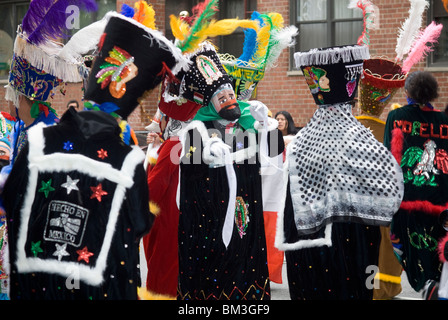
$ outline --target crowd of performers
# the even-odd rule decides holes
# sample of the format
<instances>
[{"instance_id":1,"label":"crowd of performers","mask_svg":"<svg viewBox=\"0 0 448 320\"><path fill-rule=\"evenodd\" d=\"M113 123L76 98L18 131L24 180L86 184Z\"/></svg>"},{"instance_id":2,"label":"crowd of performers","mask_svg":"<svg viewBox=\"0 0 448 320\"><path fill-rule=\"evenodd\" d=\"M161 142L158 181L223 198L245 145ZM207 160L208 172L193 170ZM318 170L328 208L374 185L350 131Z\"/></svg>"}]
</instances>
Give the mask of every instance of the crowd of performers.
<instances>
[{"instance_id":1,"label":"crowd of performers","mask_svg":"<svg viewBox=\"0 0 448 320\"><path fill-rule=\"evenodd\" d=\"M294 53L295 67L301 70L318 108L305 127L285 141L266 105L252 98L266 71L275 68L278 57L295 43L297 27L284 25L282 14L254 12L250 19L214 20L219 1L208 0L177 16L169 16L174 43L156 29L154 8L144 0L110 13L77 32L63 45L55 41L65 34L65 1L33 1L18 29L5 98L13 105L11 114L1 112L1 178L0 264L1 298L14 300L47 299L191 299L270 300L270 282L282 283L282 267L285 259L290 299L389 299L400 293L403 269L413 289L448 299L448 251L445 224L448 206L448 116L430 105L438 96L438 83L430 73L409 70L424 57L441 34L442 26L434 23L423 29L421 23L428 1L410 0L411 10L398 36L395 60L369 57L369 29L375 28L376 8L369 0L352 1L349 10L364 10L364 30L357 43ZM148 129L156 140L143 153L126 119L153 89L159 92L158 110ZM49 101L57 88L68 82L83 83L84 110L69 109L59 118ZM239 27L244 28L243 54L238 58L218 50L208 38L230 34ZM397 91L404 88L408 103L389 112L386 123L379 118ZM75 1L83 11L96 11L95 0ZM141 264L147 264L146 283L141 283ZM359 108L360 116L353 116L353 108ZM141 261L139 250L144 250L145 261Z\"/></svg>"}]
</instances>

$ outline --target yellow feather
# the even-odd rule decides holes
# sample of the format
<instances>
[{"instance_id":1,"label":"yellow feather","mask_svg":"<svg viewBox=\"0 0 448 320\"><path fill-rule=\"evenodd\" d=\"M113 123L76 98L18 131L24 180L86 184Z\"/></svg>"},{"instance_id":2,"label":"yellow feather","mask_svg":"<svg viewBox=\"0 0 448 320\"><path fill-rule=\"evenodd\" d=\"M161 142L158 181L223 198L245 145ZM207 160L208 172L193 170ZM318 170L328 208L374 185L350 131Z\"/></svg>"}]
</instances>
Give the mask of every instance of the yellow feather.
<instances>
[{"instance_id":1,"label":"yellow feather","mask_svg":"<svg viewBox=\"0 0 448 320\"><path fill-rule=\"evenodd\" d=\"M188 30L186 29L185 28L186 23L184 23L178 18L174 15L170 15L170 24L172 32L175 38L180 41L184 41L185 40L185 36L188 34Z\"/></svg>"},{"instance_id":2,"label":"yellow feather","mask_svg":"<svg viewBox=\"0 0 448 320\"><path fill-rule=\"evenodd\" d=\"M136 11L133 18L134 19L147 27L151 29L156 30L155 19L155 12L152 6L145 1L139 1L135 3L134 7Z\"/></svg>"},{"instance_id":3,"label":"yellow feather","mask_svg":"<svg viewBox=\"0 0 448 320\"><path fill-rule=\"evenodd\" d=\"M160 207L157 205L158 204L152 201L149 201L149 205L150 211L153 215L157 216L160 212Z\"/></svg>"},{"instance_id":4,"label":"yellow feather","mask_svg":"<svg viewBox=\"0 0 448 320\"><path fill-rule=\"evenodd\" d=\"M282 15L278 13L273 12L268 14L268 15L271 19L272 23L272 25L276 27L274 28L278 28L280 29L284 28L284 20Z\"/></svg>"},{"instance_id":5,"label":"yellow feather","mask_svg":"<svg viewBox=\"0 0 448 320\"><path fill-rule=\"evenodd\" d=\"M248 20L226 19L216 21L212 20L209 25L209 26L204 29L199 31L195 36L202 37L214 37L222 35L228 35L232 33L239 27L246 28L250 28L258 31L258 21Z\"/></svg>"},{"instance_id":6,"label":"yellow feather","mask_svg":"<svg viewBox=\"0 0 448 320\"><path fill-rule=\"evenodd\" d=\"M270 36L271 25L270 23L266 23L266 25L261 28L257 35L258 48L254 55L253 59L250 61L256 63L265 58L267 52Z\"/></svg>"}]
</instances>

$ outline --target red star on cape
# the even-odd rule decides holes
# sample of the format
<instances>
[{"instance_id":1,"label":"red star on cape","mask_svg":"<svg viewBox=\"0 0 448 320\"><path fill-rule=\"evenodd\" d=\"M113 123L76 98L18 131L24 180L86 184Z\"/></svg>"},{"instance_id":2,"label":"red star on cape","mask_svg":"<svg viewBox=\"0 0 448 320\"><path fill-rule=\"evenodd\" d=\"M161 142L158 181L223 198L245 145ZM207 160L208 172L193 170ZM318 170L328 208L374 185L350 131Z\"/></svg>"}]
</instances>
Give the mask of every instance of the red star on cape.
<instances>
[{"instance_id":1,"label":"red star on cape","mask_svg":"<svg viewBox=\"0 0 448 320\"><path fill-rule=\"evenodd\" d=\"M107 150L105 150L101 148L102 149L98 150L97 149L98 157L103 160L107 157L108 157L108 155Z\"/></svg>"},{"instance_id":2,"label":"red star on cape","mask_svg":"<svg viewBox=\"0 0 448 320\"><path fill-rule=\"evenodd\" d=\"M100 203L103 195L107 195L108 193L102 189L102 185L100 182L99 185L95 187L93 186L90 187L93 193L92 194L90 198L90 199L94 199L95 197Z\"/></svg>"},{"instance_id":3,"label":"red star on cape","mask_svg":"<svg viewBox=\"0 0 448 320\"><path fill-rule=\"evenodd\" d=\"M89 263L89 258L94 255L93 253L88 251L87 246L86 246L82 249L75 252L79 255L78 260L79 261L83 260L87 263Z\"/></svg>"}]
</instances>

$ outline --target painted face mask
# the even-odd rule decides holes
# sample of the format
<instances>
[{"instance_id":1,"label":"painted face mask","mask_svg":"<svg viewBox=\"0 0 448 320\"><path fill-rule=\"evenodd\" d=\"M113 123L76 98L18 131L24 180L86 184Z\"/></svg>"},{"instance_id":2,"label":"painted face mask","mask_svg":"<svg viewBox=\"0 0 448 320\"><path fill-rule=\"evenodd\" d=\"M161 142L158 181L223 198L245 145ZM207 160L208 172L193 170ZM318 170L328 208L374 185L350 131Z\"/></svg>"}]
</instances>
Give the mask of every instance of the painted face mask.
<instances>
[{"instance_id":1,"label":"painted face mask","mask_svg":"<svg viewBox=\"0 0 448 320\"><path fill-rule=\"evenodd\" d=\"M234 91L231 85L227 84L224 84L216 91L211 100L211 102L216 111L222 118L226 120L233 121L239 118L241 114L241 111L238 105Z\"/></svg>"}]
</instances>

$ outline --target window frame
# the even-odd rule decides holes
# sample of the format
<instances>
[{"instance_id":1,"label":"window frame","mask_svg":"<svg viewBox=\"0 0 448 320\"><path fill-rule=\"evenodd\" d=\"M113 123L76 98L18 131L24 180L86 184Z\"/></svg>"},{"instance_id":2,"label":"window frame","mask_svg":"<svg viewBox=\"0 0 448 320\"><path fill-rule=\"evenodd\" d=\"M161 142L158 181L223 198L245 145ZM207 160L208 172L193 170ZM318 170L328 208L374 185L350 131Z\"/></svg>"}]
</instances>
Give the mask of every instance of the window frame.
<instances>
[{"instance_id":1,"label":"window frame","mask_svg":"<svg viewBox=\"0 0 448 320\"><path fill-rule=\"evenodd\" d=\"M332 0L327 0L326 13L327 18L319 20L297 21L298 0L290 0L289 2L290 6L289 15L291 25L295 25L299 29L299 34L296 38L296 45L290 48L289 71L297 71L295 67L294 60L293 56L295 52L304 51L300 49L300 25L306 24L327 23L327 34L329 35L327 43L323 47L330 47L335 46L335 42L336 38L335 33L335 29L336 23L341 22L354 22L363 21L363 17L355 18L334 18L335 6L335 2Z\"/></svg>"},{"instance_id":2,"label":"window frame","mask_svg":"<svg viewBox=\"0 0 448 320\"><path fill-rule=\"evenodd\" d=\"M434 62L434 52L430 52L430 53L427 57L425 63L426 67L432 69L432 70L443 69L447 69L448 67L448 61L442 62ZM427 15L426 19L427 21L427 25L428 25L433 21L435 21L436 15L434 11L436 9L435 2L434 0L430 0L430 5L428 10L427 11ZM443 8L443 3L442 5L440 1L438 8L439 7L441 11L441 14L436 16L439 17L448 17L448 12L446 12ZM444 30L442 30L442 32L441 36L443 36ZM438 42L435 46L439 46ZM448 46L446 49L448 50Z\"/></svg>"}]
</instances>

